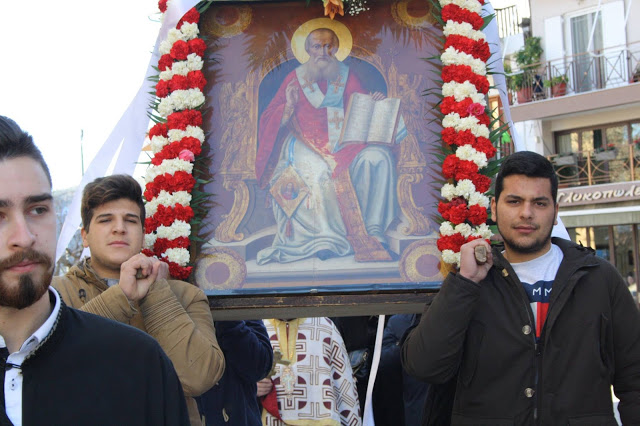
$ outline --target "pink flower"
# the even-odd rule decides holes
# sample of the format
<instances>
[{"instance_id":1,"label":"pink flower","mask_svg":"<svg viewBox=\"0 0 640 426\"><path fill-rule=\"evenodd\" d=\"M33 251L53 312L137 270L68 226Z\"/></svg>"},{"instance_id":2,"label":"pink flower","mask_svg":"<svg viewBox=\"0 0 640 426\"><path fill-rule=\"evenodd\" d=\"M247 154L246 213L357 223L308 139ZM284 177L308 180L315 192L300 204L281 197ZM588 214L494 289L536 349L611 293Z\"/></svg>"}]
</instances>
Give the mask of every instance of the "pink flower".
<instances>
[{"instance_id":1,"label":"pink flower","mask_svg":"<svg viewBox=\"0 0 640 426\"><path fill-rule=\"evenodd\" d=\"M186 161L193 162L195 157L193 152L189 150L185 149L179 153L179 159Z\"/></svg>"},{"instance_id":2,"label":"pink flower","mask_svg":"<svg viewBox=\"0 0 640 426\"><path fill-rule=\"evenodd\" d=\"M469 114L477 117L482 115L485 111L485 108L479 103L474 103L470 105L469 104L468 111Z\"/></svg>"}]
</instances>

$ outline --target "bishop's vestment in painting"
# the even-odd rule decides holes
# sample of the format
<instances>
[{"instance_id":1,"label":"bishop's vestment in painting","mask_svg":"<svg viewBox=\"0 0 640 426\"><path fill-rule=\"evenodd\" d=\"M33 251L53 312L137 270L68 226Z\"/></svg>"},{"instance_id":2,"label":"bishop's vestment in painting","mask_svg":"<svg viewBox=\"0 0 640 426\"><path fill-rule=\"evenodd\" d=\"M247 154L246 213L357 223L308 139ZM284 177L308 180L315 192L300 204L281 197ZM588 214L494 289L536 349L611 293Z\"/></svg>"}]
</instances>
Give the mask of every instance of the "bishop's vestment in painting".
<instances>
[{"instance_id":1,"label":"bishop's vestment in painting","mask_svg":"<svg viewBox=\"0 0 640 426\"><path fill-rule=\"evenodd\" d=\"M338 149L338 143L344 122L346 106L353 93L367 93L356 76L346 64L339 62L339 74L333 81L307 82L300 66L288 75L260 118L256 162L256 177L261 188L269 187L274 198L273 208L277 229L272 246L260 251L257 256L257 264L264 264L274 260L281 263L291 262L312 256L321 251L327 251L336 256L355 254L357 261L390 260L381 245L386 245L385 232L397 214L396 179L395 163L390 147L357 143L350 144ZM292 80L298 88L300 95L292 116L286 125L282 126L287 86ZM406 137L406 129L402 123L397 133L396 142Z\"/></svg>"},{"instance_id":2,"label":"bishop's vestment in painting","mask_svg":"<svg viewBox=\"0 0 640 426\"><path fill-rule=\"evenodd\" d=\"M359 400L347 352L339 332L331 320L325 317L295 319L287 321L275 320L265 320L266 325L277 362L272 380L276 389L279 413L282 420L278 419L263 409L263 425L268 426L299 425L320 426L336 426L341 425L360 426L362 423L359 411Z\"/></svg>"}]
</instances>

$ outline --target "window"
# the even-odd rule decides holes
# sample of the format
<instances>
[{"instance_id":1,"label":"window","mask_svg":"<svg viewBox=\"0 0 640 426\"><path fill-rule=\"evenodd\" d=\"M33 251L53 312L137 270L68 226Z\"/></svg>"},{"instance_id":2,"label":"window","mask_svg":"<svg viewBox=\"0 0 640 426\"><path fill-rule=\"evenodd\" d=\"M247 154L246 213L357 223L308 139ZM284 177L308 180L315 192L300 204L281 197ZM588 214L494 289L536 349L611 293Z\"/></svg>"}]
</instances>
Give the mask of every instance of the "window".
<instances>
[{"instance_id":1,"label":"window","mask_svg":"<svg viewBox=\"0 0 640 426\"><path fill-rule=\"evenodd\" d=\"M625 148L631 143L635 143L640 151L640 121L617 123L597 127L569 130L555 133L556 153L562 154L567 153L579 153L587 151L599 150L609 147L614 147L620 150Z\"/></svg>"}]
</instances>

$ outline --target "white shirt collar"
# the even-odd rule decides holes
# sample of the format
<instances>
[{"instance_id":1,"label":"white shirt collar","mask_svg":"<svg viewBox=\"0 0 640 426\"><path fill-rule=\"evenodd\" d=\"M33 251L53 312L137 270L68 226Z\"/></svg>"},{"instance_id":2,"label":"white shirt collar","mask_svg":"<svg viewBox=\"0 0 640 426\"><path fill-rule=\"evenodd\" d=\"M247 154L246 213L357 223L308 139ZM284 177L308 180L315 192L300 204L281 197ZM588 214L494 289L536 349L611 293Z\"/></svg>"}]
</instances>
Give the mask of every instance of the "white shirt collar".
<instances>
[{"instance_id":1,"label":"white shirt collar","mask_svg":"<svg viewBox=\"0 0 640 426\"><path fill-rule=\"evenodd\" d=\"M18 357L18 360L15 359L11 362L15 363L19 360L19 365L50 333L54 325L61 307L61 300L57 291L50 286L49 291L54 295L55 303L52 312L43 324L28 338L24 342L19 351L15 353ZM0 347L7 347L3 337L0 335Z\"/></svg>"}]
</instances>

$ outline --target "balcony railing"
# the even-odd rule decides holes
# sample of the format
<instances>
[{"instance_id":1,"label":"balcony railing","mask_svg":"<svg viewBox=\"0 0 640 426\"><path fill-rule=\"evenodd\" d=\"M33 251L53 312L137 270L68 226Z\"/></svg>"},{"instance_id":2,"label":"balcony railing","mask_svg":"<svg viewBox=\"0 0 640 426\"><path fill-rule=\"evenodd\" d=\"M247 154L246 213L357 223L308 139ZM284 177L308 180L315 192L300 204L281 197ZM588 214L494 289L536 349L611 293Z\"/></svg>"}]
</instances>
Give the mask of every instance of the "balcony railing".
<instances>
[{"instance_id":1,"label":"balcony railing","mask_svg":"<svg viewBox=\"0 0 640 426\"><path fill-rule=\"evenodd\" d=\"M568 187L631 181L640 180L640 147L638 143L629 145L623 145L618 148L599 152L594 150L573 152L569 154L555 154L547 157L554 164L559 180L560 187Z\"/></svg>"},{"instance_id":2,"label":"balcony railing","mask_svg":"<svg viewBox=\"0 0 640 426\"><path fill-rule=\"evenodd\" d=\"M593 52L582 53L529 66L527 68L507 75L511 104L518 104L572 94L622 86L633 82L640 81L640 41L626 46L620 46ZM565 81L564 85L559 83L561 79Z\"/></svg>"}]
</instances>

